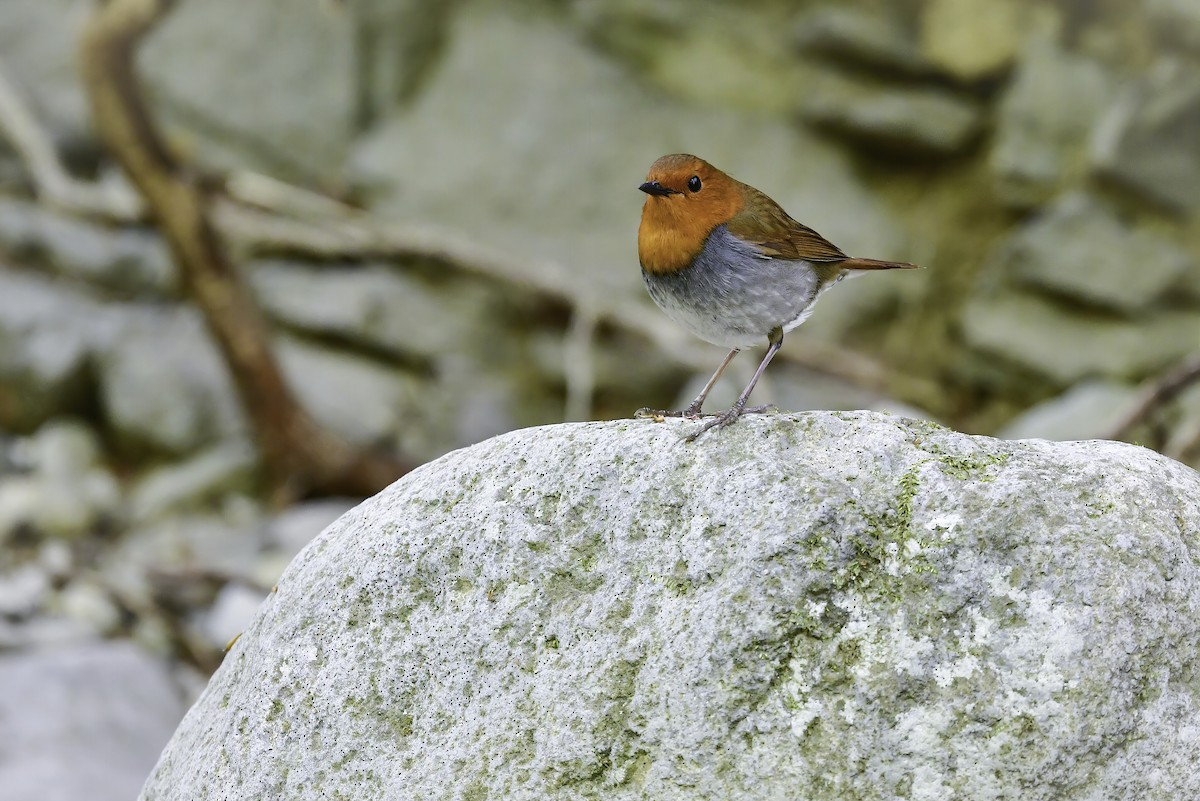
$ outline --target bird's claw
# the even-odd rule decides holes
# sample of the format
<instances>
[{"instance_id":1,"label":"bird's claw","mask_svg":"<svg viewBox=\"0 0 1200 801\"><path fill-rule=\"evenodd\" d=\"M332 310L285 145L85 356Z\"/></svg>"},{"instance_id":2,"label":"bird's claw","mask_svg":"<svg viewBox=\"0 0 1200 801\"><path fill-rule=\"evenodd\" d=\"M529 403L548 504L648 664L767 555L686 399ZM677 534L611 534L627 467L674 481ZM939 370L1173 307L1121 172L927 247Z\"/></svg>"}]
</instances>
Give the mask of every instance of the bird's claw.
<instances>
[{"instance_id":1,"label":"bird's claw","mask_svg":"<svg viewBox=\"0 0 1200 801\"><path fill-rule=\"evenodd\" d=\"M685 437L685 441L692 442L707 431L716 428L722 428L731 424L744 414L747 410L734 406L725 412L708 421L698 429L689 435Z\"/></svg>"}]
</instances>

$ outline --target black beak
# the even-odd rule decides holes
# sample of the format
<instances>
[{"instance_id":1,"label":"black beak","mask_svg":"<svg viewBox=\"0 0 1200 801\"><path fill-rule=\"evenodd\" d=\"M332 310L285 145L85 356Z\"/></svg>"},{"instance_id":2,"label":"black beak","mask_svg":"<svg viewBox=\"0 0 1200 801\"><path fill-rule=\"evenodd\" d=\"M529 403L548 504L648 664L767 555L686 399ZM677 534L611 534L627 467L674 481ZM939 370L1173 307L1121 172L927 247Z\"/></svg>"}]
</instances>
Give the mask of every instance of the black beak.
<instances>
[{"instance_id":1,"label":"black beak","mask_svg":"<svg viewBox=\"0 0 1200 801\"><path fill-rule=\"evenodd\" d=\"M665 196L677 193L676 191L663 186L657 181L649 181L639 185L639 190L653 196Z\"/></svg>"}]
</instances>

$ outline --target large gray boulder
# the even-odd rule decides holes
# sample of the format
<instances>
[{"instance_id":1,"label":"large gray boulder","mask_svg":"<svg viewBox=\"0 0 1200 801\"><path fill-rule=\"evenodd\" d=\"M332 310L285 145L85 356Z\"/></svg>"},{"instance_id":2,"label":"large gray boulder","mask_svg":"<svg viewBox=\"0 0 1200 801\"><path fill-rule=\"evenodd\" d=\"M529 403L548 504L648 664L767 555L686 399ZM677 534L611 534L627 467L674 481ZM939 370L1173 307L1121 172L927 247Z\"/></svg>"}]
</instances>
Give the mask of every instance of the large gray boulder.
<instances>
[{"instance_id":1,"label":"large gray boulder","mask_svg":"<svg viewBox=\"0 0 1200 801\"><path fill-rule=\"evenodd\" d=\"M1007 442L959 434L932 424L869 412L754 416L692 444L680 440L695 422L618 421L521 430L445 456L341 517L297 557L176 733L142 792L143 799L289 798L426 799L1082 799L1200 798L1200 682L1200 474L1149 451L1113 442Z\"/></svg>"}]
</instances>

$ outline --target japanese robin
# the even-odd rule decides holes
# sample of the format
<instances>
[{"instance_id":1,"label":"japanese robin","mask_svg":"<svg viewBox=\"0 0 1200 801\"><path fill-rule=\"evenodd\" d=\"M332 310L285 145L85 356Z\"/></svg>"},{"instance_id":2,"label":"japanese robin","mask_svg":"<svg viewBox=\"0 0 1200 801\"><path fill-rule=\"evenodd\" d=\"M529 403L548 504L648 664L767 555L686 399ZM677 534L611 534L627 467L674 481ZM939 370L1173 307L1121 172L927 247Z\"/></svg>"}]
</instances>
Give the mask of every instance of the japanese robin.
<instances>
[{"instance_id":1,"label":"japanese robin","mask_svg":"<svg viewBox=\"0 0 1200 801\"><path fill-rule=\"evenodd\" d=\"M731 349L697 397L681 412L640 409L637 416L669 415L698 419L707 394L740 350L766 340L769 348L750 381L731 408L707 422L687 439L692 440L712 428L727 426L748 411L759 411L767 407L745 408L750 394L789 332L809 317L820 294L845 277L866 271L916 268L908 263L850 257L812 229L791 218L777 203L755 188L734 179L698 157L685 154L665 155L654 162L639 189L647 195L637 237L642 276L653 300L671 319L706 341Z\"/></svg>"}]
</instances>

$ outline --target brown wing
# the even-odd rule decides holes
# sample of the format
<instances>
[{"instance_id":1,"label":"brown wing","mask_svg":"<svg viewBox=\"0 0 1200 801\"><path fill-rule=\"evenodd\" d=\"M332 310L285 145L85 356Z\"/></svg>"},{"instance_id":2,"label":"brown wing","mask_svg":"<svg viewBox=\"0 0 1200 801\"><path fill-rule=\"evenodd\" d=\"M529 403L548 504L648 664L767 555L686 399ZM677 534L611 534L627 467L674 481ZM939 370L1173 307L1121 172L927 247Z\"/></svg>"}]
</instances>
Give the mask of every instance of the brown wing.
<instances>
[{"instance_id":1,"label":"brown wing","mask_svg":"<svg viewBox=\"0 0 1200 801\"><path fill-rule=\"evenodd\" d=\"M744 185L745 200L743 208L727 225L730 232L741 239L754 245L764 256L792 260L803 260L815 262L833 262L847 259L846 254L815 231L793 219L776 203L765 195L749 186Z\"/></svg>"}]
</instances>

